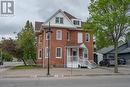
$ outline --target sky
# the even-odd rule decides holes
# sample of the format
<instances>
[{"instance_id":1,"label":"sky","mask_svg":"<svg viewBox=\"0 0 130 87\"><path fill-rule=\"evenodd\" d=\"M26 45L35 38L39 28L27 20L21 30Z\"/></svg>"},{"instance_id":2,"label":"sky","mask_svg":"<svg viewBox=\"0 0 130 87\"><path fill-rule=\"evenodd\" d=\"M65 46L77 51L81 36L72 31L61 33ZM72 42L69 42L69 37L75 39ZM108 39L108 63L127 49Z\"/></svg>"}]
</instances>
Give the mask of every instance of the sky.
<instances>
[{"instance_id":1,"label":"sky","mask_svg":"<svg viewBox=\"0 0 130 87\"><path fill-rule=\"evenodd\" d=\"M84 21L89 17L89 15L88 8L90 0L14 0L14 7L15 7L14 11L14 15L12 16L0 16L0 41L2 37L7 38L12 38L14 39L17 33L20 32L22 28L25 24L27 20L29 20L34 23L36 21L40 21L44 22L46 20L58 10L60 9L64 11L68 11L67 12ZM16 33L14 33L15 31Z\"/></svg>"}]
</instances>

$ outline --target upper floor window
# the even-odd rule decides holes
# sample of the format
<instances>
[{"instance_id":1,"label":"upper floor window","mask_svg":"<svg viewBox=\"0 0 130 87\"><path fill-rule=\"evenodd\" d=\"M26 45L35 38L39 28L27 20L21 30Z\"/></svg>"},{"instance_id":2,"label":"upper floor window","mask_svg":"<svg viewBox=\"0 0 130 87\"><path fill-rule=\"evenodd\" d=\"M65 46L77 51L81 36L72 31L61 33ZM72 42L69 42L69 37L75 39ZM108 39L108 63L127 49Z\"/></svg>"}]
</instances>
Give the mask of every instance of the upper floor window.
<instances>
[{"instance_id":1,"label":"upper floor window","mask_svg":"<svg viewBox=\"0 0 130 87\"><path fill-rule=\"evenodd\" d=\"M70 41L71 37L71 33L69 32L67 32L67 40Z\"/></svg>"},{"instance_id":2,"label":"upper floor window","mask_svg":"<svg viewBox=\"0 0 130 87\"><path fill-rule=\"evenodd\" d=\"M74 20L73 23L75 25L79 25L79 21L78 20Z\"/></svg>"},{"instance_id":3,"label":"upper floor window","mask_svg":"<svg viewBox=\"0 0 130 87\"><path fill-rule=\"evenodd\" d=\"M78 43L83 43L83 36L82 32L78 32Z\"/></svg>"},{"instance_id":4,"label":"upper floor window","mask_svg":"<svg viewBox=\"0 0 130 87\"><path fill-rule=\"evenodd\" d=\"M56 33L56 40L62 40L62 31L61 30L57 30Z\"/></svg>"},{"instance_id":5,"label":"upper floor window","mask_svg":"<svg viewBox=\"0 0 130 87\"><path fill-rule=\"evenodd\" d=\"M55 23L59 24L63 24L63 17L56 17L55 22Z\"/></svg>"},{"instance_id":6,"label":"upper floor window","mask_svg":"<svg viewBox=\"0 0 130 87\"><path fill-rule=\"evenodd\" d=\"M86 33L86 41L89 42L90 40L90 34L88 33Z\"/></svg>"}]
</instances>

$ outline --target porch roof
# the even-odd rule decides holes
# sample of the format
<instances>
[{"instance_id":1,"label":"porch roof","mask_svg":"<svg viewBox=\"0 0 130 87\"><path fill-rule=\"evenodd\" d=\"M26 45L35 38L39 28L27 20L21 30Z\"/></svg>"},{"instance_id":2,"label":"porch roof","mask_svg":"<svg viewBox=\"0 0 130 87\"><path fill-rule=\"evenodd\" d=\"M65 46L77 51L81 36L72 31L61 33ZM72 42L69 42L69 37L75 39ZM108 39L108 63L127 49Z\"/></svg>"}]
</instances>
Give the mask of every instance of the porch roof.
<instances>
[{"instance_id":1,"label":"porch roof","mask_svg":"<svg viewBox=\"0 0 130 87\"><path fill-rule=\"evenodd\" d=\"M84 43L66 43L68 44L64 47L69 48L85 48L86 49L87 48Z\"/></svg>"}]
</instances>

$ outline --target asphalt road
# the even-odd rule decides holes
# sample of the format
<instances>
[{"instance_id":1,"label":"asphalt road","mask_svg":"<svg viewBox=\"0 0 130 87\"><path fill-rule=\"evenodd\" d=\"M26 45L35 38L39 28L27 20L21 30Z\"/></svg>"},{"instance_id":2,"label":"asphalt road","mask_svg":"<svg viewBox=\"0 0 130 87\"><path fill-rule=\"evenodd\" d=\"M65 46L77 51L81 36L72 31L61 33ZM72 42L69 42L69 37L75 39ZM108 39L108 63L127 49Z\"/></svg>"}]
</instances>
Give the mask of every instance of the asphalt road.
<instances>
[{"instance_id":1,"label":"asphalt road","mask_svg":"<svg viewBox=\"0 0 130 87\"><path fill-rule=\"evenodd\" d=\"M46 78L48 77L40 78L6 78L0 79L0 87L130 87L130 75L126 76L126 75L122 76L90 76L80 77L76 77L60 78L56 78L52 77Z\"/></svg>"}]
</instances>

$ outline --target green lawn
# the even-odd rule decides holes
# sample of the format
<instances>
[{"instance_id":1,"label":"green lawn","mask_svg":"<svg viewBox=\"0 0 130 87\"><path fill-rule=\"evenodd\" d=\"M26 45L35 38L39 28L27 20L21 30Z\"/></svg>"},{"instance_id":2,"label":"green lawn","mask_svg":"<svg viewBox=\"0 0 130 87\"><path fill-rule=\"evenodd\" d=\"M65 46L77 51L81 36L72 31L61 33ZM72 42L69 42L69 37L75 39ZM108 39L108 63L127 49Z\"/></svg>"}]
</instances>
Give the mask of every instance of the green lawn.
<instances>
[{"instance_id":1,"label":"green lawn","mask_svg":"<svg viewBox=\"0 0 130 87\"><path fill-rule=\"evenodd\" d=\"M16 66L11 69L31 69L42 68L42 66L36 65L26 65L28 66L22 65L18 65L20 66Z\"/></svg>"}]
</instances>

